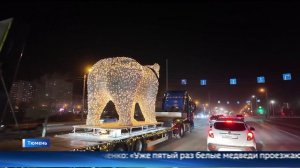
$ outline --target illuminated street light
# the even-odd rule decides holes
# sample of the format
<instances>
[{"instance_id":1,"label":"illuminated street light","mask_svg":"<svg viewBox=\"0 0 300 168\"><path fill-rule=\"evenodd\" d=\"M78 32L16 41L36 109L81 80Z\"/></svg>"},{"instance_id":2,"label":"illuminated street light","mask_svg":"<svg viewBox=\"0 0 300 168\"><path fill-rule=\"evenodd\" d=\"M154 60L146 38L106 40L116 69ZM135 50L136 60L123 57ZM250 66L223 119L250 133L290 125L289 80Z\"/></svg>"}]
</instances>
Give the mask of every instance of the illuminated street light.
<instances>
[{"instance_id":1,"label":"illuminated street light","mask_svg":"<svg viewBox=\"0 0 300 168\"><path fill-rule=\"evenodd\" d=\"M271 106L270 108L271 108L273 116L275 116L275 112L274 105L276 103L275 100L271 100L270 102Z\"/></svg>"},{"instance_id":2,"label":"illuminated street light","mask_svg":"<svg viewBox=\"0 0 300 168\"><path fill-rule=\"evenodd\" d=\"M264 88L260 88L259 91L261 93L265 93L266 91L266 89Z\"/></svg>"},{"instance_id":3,"label":"illuminated street light","mask_svg":"<svg viewBox=\"0 0 300 168\"><path fill-rule=\"evenodd\" d=\"M258 92L259 90L259 92L264 94L265 98L266 102L265 100L266 104L265 102L266 106L266 113L265 114L267 118L270 116L270 110L268 104L269 100L268 102L268 90L267 89L262 87L263 88L259 88Z\"/></svg>"},{"instance_id":4,"label":"illuminated street light","mask_svg":"<svg viewBox=\"0 0 300 168\"><path fill-rule=\"evenodd\" d=\"M252 94L252 98L255 98L257 96L253 95Z\"/></svg>"}]
</instances>

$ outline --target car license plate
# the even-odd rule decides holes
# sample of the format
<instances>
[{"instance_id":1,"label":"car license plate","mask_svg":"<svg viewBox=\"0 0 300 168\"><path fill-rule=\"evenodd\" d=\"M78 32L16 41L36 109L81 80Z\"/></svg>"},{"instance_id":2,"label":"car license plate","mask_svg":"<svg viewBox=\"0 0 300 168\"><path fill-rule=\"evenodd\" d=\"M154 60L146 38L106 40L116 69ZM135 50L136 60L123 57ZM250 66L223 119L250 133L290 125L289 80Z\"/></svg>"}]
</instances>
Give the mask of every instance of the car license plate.
<instances>
[{"instance_id":1,"label":"car license plate","mask_svg":"<svg viewBox=\"0 0 300 168\"><path fill-rule=\"evenodd\" d=\"M222 136L222 138L229 139L238 139L238 137L236 136L229 135L226 135Z\"/></svg>"},{"instance_id":2,"label":"car license plate","mask_svg":"<svg viewBox=\"0 0 300 168\"><path fill-rule=\"evenodd\" d=\"M243 151L241 149L229 148L219 148L218 151Z\"/></svg>"}]
</instances>

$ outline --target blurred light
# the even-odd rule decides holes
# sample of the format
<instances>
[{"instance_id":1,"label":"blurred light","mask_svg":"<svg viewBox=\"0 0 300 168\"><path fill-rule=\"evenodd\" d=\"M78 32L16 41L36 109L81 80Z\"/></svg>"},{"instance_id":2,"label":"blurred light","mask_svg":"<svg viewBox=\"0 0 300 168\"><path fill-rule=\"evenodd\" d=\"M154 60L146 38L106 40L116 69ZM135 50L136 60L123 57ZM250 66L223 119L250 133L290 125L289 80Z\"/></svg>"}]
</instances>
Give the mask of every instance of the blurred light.
<instances>
[{"instance_id":1,"label":"blurred light","mask_svg":"<svg viewBox=\"0 0 300 168\"><path fill-rule=\"evenodd\" d=\"M64 108L60 108L59 111L59 112L63 112L64 110Z\"/></svg>"},{"instance_id":2,"label":"blurred light","mask_svg":"<svg viewBox=\"0 0 300 168\"><path fill-rule=\"evenodd\" d=\"M187 79L181 79L181 85L187 85Z\"/></svg>"},{"instance_id":3,"label":"blurred light","mask_svg":"<svg viewBox=\"0 0 300 168\"><path fill-rule=\"evenodd\" d=\"M201 86L205 86L207 84L207 80L203 79L201 81L200 79L200 84Z\"/></svg>"},{"instance_id":4,"label":"blurred light","mask_svg":"<svg viewBox=\"0 0 300 168\"><path fill-rule=\"evenodd\" d=\"M265 111L263 107L262 109L262 106L258 106L260 107L257 109L257 112L260 114L264 114Z\"/></svg>"},{"instance_id":5,"label":"blurred light","mask_svg":"<svg viewBox=\"0 0 300 168\"><path fill-rule=\"evenodd\" d=\"M291 73L284 73L286 74L282 74L283 80L292 80L292 76Z\"/></svg>"},{"instance_id":6,"label":"blurred light","mask_svg":"<svg viewBox=\"0 0 300 168\"><path fill-rule=\"evenodd\" d=\"M265 83L265 77L264 76L261 76L257 77L257 83Z\"/></svg>"},{"instance_id":7,"label":"blurred light","mask_svg":"<svg viewBox=\"0 0 300 168\"><path fill-rule=\"evenodd\" d=\"M263 93L267 90L265 88L261 88L260 87L259 92Z\"/></svg>"},{"instance_id":8,"label":"blurred light","mask_svg":"<svg viewBox=\"0 0 300 168\"><path fill-rule=\"evenodd\" d=\"M237 79L235 78L231 78L230 81L230 85L236 85L237 83Z\"/></svg>"},{"instance_id":9,"label":"blurred light","mask_svg":"<svg viewBox=\"0 0 300 168\"><path fill-rule=\"evenodd\" d=\"M271 100L270 102L271 104L275 104L275 100Z\"/></svg>"},{"instance_id":10,"label":"blurred light","mask_svg":"<svg viewBox=\"0 0 300 168\"><path fill-rule=\"evenodd\" d=\"M91 66L87 66L85 69L85 73L90 73L92 70Z\"/></svg>"},{"instance_id":11,"label":"blurred light","mask_svg":"<svg viewBox=\"0 0 300 168\"><path fill-rule=\"evenodd\" d=\"M252 94L252 98L255 98L257 96L253 95Z\"/></svg>"}]
</instances>

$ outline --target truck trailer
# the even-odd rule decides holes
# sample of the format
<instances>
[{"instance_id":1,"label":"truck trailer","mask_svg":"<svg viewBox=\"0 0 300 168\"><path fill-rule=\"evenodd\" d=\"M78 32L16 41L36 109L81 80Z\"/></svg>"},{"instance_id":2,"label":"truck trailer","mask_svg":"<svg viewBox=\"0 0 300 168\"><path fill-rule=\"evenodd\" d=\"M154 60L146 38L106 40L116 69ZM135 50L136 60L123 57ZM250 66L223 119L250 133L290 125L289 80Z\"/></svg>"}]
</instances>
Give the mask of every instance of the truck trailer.
<instances>
[{"instance_id":1,"label":"truck trailer","mask_svg":"<svg viewBox=\"0 0 300 168\"><path fill-rule=\"evenodd\" d=\"M106 123L100 126L76 125L73 126L73 131L69 133L60 134L46 138L50 140L50 146L47 148L22 148L22 140L4 141L0 144L0 150L10 150L33 151L144 151L149 148L173 138L180 138L184 136L184 134L191 131L193 127L193 114L195 109L195 105L186 91L169 91L164 94L162 106L164 111L156 112L158 123L148 124L140 123L133 126L120 126L115 123Z\"/></svg>"}]
</instances>

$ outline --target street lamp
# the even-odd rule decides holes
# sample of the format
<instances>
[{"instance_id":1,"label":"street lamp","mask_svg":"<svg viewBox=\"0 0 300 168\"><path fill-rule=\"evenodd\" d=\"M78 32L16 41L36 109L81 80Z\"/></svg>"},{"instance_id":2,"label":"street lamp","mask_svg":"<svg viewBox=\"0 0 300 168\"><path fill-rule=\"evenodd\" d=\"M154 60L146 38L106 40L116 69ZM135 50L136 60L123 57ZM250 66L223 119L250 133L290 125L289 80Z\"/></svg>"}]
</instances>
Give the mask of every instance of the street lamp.
<instances>
[{"instance_id":1,"label":"street lamp","mask_svg":"<svg viewBox=\"0 0 300 168\"><path fill-rule=\"evenodd\" d=\"M86 83L88 74L90 73L92 69L91 67L87 67L85 73L84 72L83 83L83 88L82 103L82 110L81 117L81 121L83 121L83 118L85 110L85 104L86 90Z\"/></svg>"},{"instance_id":2,"label":"street lamp","mask_svg":"<svg viewBox=\"0 0 300 168\"><path fill-rule=\"evenodd\" d=\"M260 88L259 91L261 93L265 93L266 91L266 89L264 88Z\"/></svg>"},{"instance_id":3,"label":"street lamp","mask_svg":"<svg viewBox=\"0 0 300 168\"><path fill-rule=\"evenodd\" d=\"M270 102L273 115L274 118L275 115L274 104L276 103L275 100L271 100Z\"/></svg>"},{"instance_id":4,"label":"street lamp","mask_svg":"<svg viewBox=\"0 0 300 168\"><path fill-rule=\"evenodd\" d=\"M254 95L250 96L252 97L252 99L254 99L255 103L255 107L253 107L254 105L253 104L253 100L252 100L251 101L251 111L253 116L253 111L256 111L257 107L257 97Z\"/></svg>"},{"instance_id":5,"label":"street lamp","mask_svg":"<svg viewBox=\"0 0 300 168\"><path fill-rule=\"evenodd\" d=\"M265 100L266 104L267 112L266 113L266 117L268 117L270 115L269 112L270 111L268 103L268 92L266 88L259 88L258 92L259 91L261 93L265 94L265 96L266 102Z\"/></svg>"}]
</instances>

